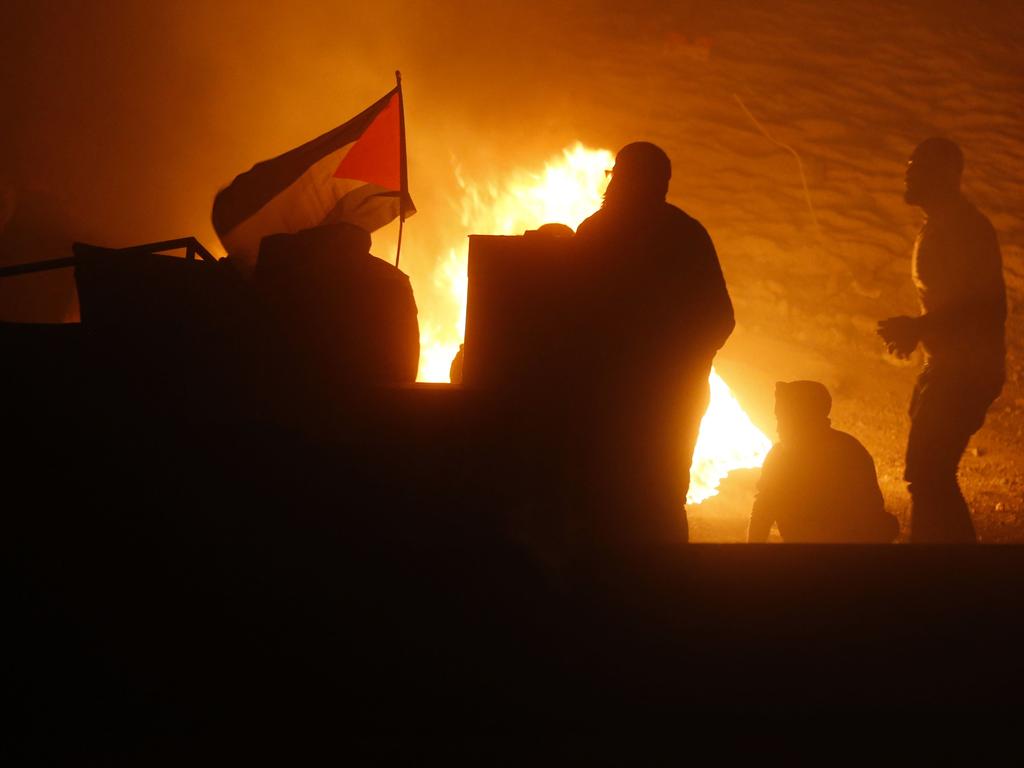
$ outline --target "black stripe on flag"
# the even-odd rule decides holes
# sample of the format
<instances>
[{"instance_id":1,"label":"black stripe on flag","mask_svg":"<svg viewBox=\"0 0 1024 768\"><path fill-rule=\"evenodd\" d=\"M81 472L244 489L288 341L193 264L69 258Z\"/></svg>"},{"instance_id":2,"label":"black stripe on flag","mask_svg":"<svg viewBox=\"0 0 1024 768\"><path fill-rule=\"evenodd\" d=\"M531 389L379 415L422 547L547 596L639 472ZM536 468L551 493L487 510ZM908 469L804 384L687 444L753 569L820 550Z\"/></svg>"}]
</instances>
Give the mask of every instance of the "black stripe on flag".
<instances>
[{"instance_id":1,"label":"black stripe on flag","mask_svg":"<svg viewBox=\"0 0 1024 768\"><path fill-rule=\"evenodd\" d=\"M298 147L272 159L258 163L250 170L238 176L215 197L212 215L214 229L221 238L259 210L298 179L314 164L327 155L359 139L396 92L397 87L361 113L340 126Z\"/></svg>"}]
</instances>

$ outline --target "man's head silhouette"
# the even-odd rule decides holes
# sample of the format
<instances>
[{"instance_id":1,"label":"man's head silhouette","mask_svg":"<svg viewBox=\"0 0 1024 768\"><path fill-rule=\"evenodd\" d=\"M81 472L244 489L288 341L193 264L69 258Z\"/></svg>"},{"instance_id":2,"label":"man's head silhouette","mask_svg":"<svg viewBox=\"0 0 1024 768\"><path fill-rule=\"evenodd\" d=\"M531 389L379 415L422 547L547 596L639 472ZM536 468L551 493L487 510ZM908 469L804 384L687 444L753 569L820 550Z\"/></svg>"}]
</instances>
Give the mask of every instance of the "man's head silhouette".
<instances>
[{"instance_id":1,"label":"man's head silhouette","mask_svg":"<svg viewBox=\"0 0 1024 768\"><path fill-rule=\"evenodd\" d=\"M777 428L780 440L784 442L815 434L830 426L829 415L832 403L831 397L827 389L823 384L813 381L801 380L790 382L777 382L775 412L777 420Z\"/></svg>"},{"instance_id":2,"label":"man's head silhouette","mask_svg":"<svg viewBox=\"0 0 1024 768\"><path fill-rule=\"evenodd\" d=\"M612 176L605 193L605 201L613 204L625 203L629 204L662 202L666 198L671 172L671 162L664 150L649 142L634 142L623 147L616 156L614 167L611 172Z\"/></svg>"},{"instance_id":3,"label":"man's head silhouette","mask_svg":"<svg viewBox=\"0 0 1024 768\"><path fill-rule=\"evenodd\" d=\"M946 138L932 137L920 143L914 151L907 165L905 177L905 201L909 204L927 208L955 198L959 195L960 185L964 162L962 151L957 144Z\"/></svg>"}]
</instances>

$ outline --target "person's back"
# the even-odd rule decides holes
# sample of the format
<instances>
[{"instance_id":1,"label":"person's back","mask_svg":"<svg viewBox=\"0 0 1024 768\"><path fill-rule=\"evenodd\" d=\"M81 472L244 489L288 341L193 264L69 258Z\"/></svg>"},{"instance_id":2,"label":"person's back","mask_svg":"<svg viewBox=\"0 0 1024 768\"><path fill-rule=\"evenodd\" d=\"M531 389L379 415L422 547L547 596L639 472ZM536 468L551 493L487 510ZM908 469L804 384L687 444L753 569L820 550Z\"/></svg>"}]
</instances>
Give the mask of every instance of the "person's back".
<instances>
[{"instance_id":1,"label":"person's back","mask_svg":"<svg viewBox=\"0 0 1024 768\"><path fill-rule=\"evenodd\" d=\"M664 541L686 537L685 504L690 462L701 419L709 399L708 378L713 357L734 328L733 310L712 241L700 223L665 200L672 168L668 157L656 146L639 141L620 150L602 208L580 225L575 236L585 266L577 302L588 319L587 334L578 341L585 348L574 405L582 413L580 446L585 455L592 508L601 508L612 517L610 533Z\"/></svg>"},{"instance_id":2,"label":"person's back","mask_svg":"<svg viewBox=\"0 0 1024 768\"><path fill-rule=\"evenodd\" d=\"M296 232L272 235L262 239L253 279L262 310L266 315L266 328L279 360L289 360L295 371L282 366L283 374L289 381L301 376L329 387L403 384L415 381L419 357L419 335L416 304L409 278L398 268L370 254L371 235L357 226L341 222Z\"/></svg>"},{"instance_id":3,"label":"person's back","mask_svg":"<svg viewBox=\"0 0 1024 768\"><path fill-rule=\"evenodd\" d=\"M995 231L987 217L964 197L956 197L929 216L919 235L914 249L913 278L919 294L922 312L931 318L922 327L921 339L930 364L961 371L978 368L1001 381L1005 349L1004 327L1007 310L1001 256Z\"/></svg>"},{"instance_id":4,"label":"person's back","mask_svg":"<svg viewBox=\"0 0 1024 768\"><path fill-rule=\"evenodd\" d=\"M817 382L780 382L777 386L776 412L779 422L780 441L771 451L764 464L751 517L748 541L761 542L766 540L773 524L777 525L781 537L786 543L891 542L898 535L898 521L885 511L872 457L857 439L830 426L828 416L831 400L826 389Z\"/></svg>"},{"instance_id":5,"label":"person's back","mask_svg":"<svg viewBox=\"0 0 1024 768\"><path fill-rule=\"evenodd\" d=\"M732 331L735 320L716 253L708 233L699 222L675 206L663 201L640 207L604 207L580 225L577 236L584 247L590 246L587 256L596 291L606 319L604 335L630 335L617 340L632 356L655 365L677 360L706 359L708 364Z\"/></svg>"}]
</instances>

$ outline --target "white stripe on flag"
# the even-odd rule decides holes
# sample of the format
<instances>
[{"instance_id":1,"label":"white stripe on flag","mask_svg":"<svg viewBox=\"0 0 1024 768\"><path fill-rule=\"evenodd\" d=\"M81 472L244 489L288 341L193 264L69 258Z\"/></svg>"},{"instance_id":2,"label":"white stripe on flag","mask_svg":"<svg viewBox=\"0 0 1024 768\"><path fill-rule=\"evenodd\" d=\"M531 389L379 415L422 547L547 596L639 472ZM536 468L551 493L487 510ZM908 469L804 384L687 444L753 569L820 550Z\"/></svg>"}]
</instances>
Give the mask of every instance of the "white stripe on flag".
<instances>
[{"instance_id":1,"label":"white stripe on flag","mask_svg":"<svg viewBox=\"0 0 1024 768\"><path fill-rule=\"evenodd\" d=\"M227 252L251 269L255 264L261 239L269 234L290 233L320 225L335 207L340 199L354 190L366 185L364 181L334 178L334 173L342 159L356 142L352 142L325 156L311 166L294 182L275 196L256 212L221 238Z\"/></svg>"}]
</instances>

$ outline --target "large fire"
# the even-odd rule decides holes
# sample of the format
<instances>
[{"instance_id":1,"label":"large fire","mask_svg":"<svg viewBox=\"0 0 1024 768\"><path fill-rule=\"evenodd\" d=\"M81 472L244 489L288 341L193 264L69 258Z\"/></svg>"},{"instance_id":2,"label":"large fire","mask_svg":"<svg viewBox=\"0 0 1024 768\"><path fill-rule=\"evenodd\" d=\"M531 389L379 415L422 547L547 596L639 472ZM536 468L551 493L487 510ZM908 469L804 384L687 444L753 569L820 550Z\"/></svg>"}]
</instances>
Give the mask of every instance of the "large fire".
<instances>
[{"instance_id":1,"label":"large fire","mask_svg":"<svg viewBox=\"0 0 1024 768\"><path fill-rule=\"evenodd\" d=\"M614 156L606 150L591 150L578 143L551 160L539 172L524 170L516 172L499 184L481 184L467 178L456 168L457 181L463 191L458 239L434 271L434 287L453 299L454 322L441 323L428 312L420 311L421 353L418 381L448 381L450 364L464 338L467 286L468 234L517 235L546 223L559 222L575 228L601 205L607 170L613 166Z\"/></svg>"},{"instance_id":2,"label":"large fire","mask_svg":"<svg viewBox=\"0 0 1024 768\"><path fill-rule=\"evenodd\" d=\"M718 483L732 470L743 468L752 468L761 466L771 446L771 441L752 422L733 395L724 381L713 368L709 380L711 394L710 403L702 421L690 471L691 479L686 502L696 504L717 494Z\"/></svg>"},{"instance_id":3,"label":"large fire","mask_svg":"<svg viewBox=\"0 0 1024 768\"><path fill-rule=\"evenodd\" d=\"M456 167L457 180L462 190L460 234L434 271L434 287L448 298L454 317L435 305L420 308L421 341L420 381L432 382L449 381L449 367L464 337L467 276L468 233L515 235L553 221L576 227L601 205L606 173L615 161L611 152L602 149L592 150L578 143L547 162L541 171L518 171L499 183L482 184L466 178ZM755 427L718 374L711 371L711 401L702 423L692 465L688 503L698 503L717 494L718 483L733 469L760 467L772 443Z\"/></svg>"}]
</instances>

